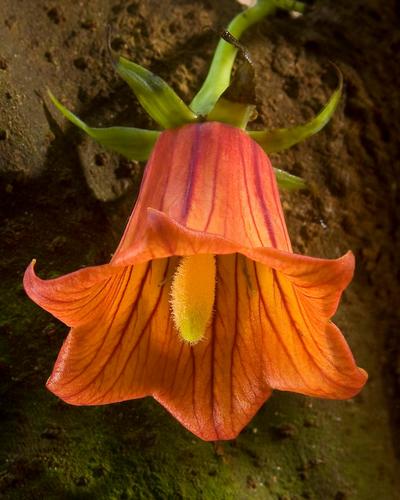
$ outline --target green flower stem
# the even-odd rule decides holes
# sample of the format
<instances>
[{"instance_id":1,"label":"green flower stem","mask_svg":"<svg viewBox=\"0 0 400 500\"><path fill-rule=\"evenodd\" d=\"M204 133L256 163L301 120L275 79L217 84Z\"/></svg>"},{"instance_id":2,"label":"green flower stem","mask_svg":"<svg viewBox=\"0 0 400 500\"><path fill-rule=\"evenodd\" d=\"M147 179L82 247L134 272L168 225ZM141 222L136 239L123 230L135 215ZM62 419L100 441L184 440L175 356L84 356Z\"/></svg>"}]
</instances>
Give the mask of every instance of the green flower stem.
<instances>
[{"instance_id":1,"label":"green flower stem","mask_svg":"<svg viewBox=\"0 0 400 500\"><path fill-rule=\"evenodd\" d=\"M219 98L228 87L230 83L231 73L238 49L233 45L221 39L218 44L206 79L201 88L192 101L190 107L194 113L205 117L212 109ZM227 29L236 39L239 39L245 30L268 15L273 14L278 7L287 10L294 10L303 13L306 5L301 2L289 0L258 0L257 4L239 14L232 20Z\"/></svg>"},{"instance_id":2,"label":"green flower stem","mask_svg":"<svg viewBox=\"0 0 400 500\"><path fill-rule=\"evenodd\" d=\"M191 109L197 114L205 116L211 111L219 98L228 87L230 83L231 73L233 65L238 49L231 44L221 39L218 44L206 79L201 88L192 101L190 105ZM259 0L255 6L247 9L238 15L232 20L227 29L236 39L239 39L245 30L276 10L276 5L274 0Z\"/></svg>"},{"instance_id":3,"label":"green flower stem","mask_svg":"<svg viewBox=\"0 0 400 500\"><path fill-rule=\"evenodd\" d=\"M304 2L289 0L275 0L276 7L286 10L298 12L302 14L304 14L306 9L306 4L302 3Z\"/></svg>"}]
</instances>

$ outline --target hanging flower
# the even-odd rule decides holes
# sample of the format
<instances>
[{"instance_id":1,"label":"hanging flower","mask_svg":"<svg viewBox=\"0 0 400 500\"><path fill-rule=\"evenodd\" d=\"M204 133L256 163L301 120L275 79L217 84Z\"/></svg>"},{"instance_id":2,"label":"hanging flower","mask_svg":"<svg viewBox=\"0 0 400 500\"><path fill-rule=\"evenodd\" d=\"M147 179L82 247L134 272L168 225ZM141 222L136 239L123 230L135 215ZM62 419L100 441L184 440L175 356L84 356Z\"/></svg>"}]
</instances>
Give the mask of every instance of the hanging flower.
<instances>
[{"instance_id":1,"label":"hanging flower","mask_svg":"<svg viewBox=\"0 0 400 500\"><path fill-rule=\"evenodd\" d=\"M337 92L314 122L291 130L247 133L238 126L211 120L212 116L229 116L231 123L244 121L249 111L218 100L207 116L209 121L203 122L197 109L210 107L210 95L187 108L159 83L156 99L160 97L160 85L168 95L165 101L181 111L158 116L159 122L167 125L162 133L132 129L91 129L52 98L64 114L100 142L129 156L136 147L136 157L143 157L152 149L137 202L118 248L109 264L87 268L52 280L43 280L36 276L33 262L25 273L24 286L31 299L71 327L47 384L48 388L66 402L78 405L99 405L152 395L191 431L204 440L232 439L239 433L275 389L324 398L345 399L357 394L366 381L366 373L356 365L349 348L340 331L330 320L337 308L340 297L354 274L354 257L350 252L336 260L317 259L293 254L280 202L275 172L259 143L266 149L291 144L315 132L334 110L338 96ZM160 114L160 107L152 105L150 97L138 91L138 74L142 79L151 78L144 69L122 59L119 69L137 93L146 109ZM179 119L184 121L170 130L167 121ZM281 174L283 182L299 182ZM144 140L126 141L127 136L139 138Z\"/></svg>"}]
</instances>

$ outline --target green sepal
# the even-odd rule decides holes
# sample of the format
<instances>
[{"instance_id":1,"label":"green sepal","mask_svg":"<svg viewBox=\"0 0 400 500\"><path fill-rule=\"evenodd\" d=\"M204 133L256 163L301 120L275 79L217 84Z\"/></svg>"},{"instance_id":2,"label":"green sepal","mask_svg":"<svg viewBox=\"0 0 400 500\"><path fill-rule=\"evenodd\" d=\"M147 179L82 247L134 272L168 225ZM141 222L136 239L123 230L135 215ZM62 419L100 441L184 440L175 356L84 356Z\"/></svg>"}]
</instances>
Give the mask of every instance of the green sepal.
<instances>
[{"instance_id":1,"label":"green sepal","mask_svg":"<svg viewBox=\"0 0 400 500\"><path fill-rule=\"evenodd\" d=\"M274 172L276 177L277 183L280 188L287 190L294 190L305 189L307 186L305 182L302 178L298 177L280 169L274 168Z\"/></svg>"},{"instance_id":2,"label":"green sepal","mask_svg":"<svg viewBox=\"0 0 400 500\"><path fill-rule=\"evenodd\" d=\"M160 126L166 129L173 128L189 123L197 121L198 117L183 101L165 81L150 71L122 57L120 57L116 65L116 70L121 77L126 81L133 91L144 109Z\"/></svg>"},{"instance_id":3,"label":"green sepal","mask_svg":"<svg viewBox=\"0 0 400 500\"><path fill-rule=\"evenodd\" d=\"M53 103L65 117L75 125L81 129L107 149L118 153L131 160L144 161L148 159L160 132L136 128L124 127L94 128L89 126L66 108L58 101L50 91L48 91L49 96Z\"/></svg>"},{"instance_id":4,"label":"green sepal","mask_svg":"<svg viewBox=\"0 0 400 500\"><path fill-rule=\"evenodd\" d=\"M287 149L317 133L328 123L335 111L340 101L343 85L343 79L341 73L339 73L339 84L337 88L331 96L329 100L318 115L304 125L297 126L289 128L283 128L261 131L247 131L250 137L258 143L263 148L266 153L272 153L281 151Z\"/></svg>"},{"instance_id":5,"label":"green sepal","mask_svg":"<svg viewBox=\"0 0 400 500\"><path fill-rule=\"evenodd\" d=\"M255 106L236 102L233 102L223 98L220 98L212 110L207 116L207 121L216 121L229 124L240 128L245 129L249 120L255 115Z\"/></svg>"}]
</instances>

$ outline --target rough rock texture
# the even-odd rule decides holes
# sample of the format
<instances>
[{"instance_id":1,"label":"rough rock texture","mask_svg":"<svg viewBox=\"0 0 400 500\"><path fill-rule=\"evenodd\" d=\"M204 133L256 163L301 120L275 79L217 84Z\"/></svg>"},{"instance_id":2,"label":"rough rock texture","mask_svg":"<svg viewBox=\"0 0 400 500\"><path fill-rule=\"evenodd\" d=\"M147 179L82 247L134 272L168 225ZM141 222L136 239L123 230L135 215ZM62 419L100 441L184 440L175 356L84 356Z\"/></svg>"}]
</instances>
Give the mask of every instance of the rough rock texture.
<instances>
[{"instance_id":1,"label":"rough rock texture","mask_svg":"<svg viewBox=\"0 0 400 500\"><path fill-rule=\"evenodd\" d=\"M304 17L295 19L284 13L265 20L242 39L254 59L256 97L259 113L255 126L284 126L304 121L320 108L337 82L330 60L339 66L346 80L345 97L331 124L319 135L283 154L272 156L274 165L306 178L311 190L281 195L295 251L315 256L336 257L351 247L357 258L357 273L335 320L345 333L359 363L371 376L361 395L348 402L323 401L277 392L235 442L208 444L192 436L151 399L95 408L70 407L47 392L43 386L67 329L27 300L20 283L25 266L35 256L41 276L54 276L83 266L107 261L120 236L140 181L142 166L103 151L62 119L46 97L47 87L71 109L93 125L118 124L153 127L126 85L115 76L107 48L107 25L111 27L111 48L155 71L171 83L188 102L203 79L218 37L217 33L241 7L232 0L218 2L185 0L93 0L89 1L3 0L0 4L0 244L0 384L1 398L0 497L14 499L59 498L134 499L163 498L248 499L399 499L398 448L400 369L397 336L398 330L398 195L400 118L399 9L397 2L322 0Z\"/></svg>"}]
</instances>

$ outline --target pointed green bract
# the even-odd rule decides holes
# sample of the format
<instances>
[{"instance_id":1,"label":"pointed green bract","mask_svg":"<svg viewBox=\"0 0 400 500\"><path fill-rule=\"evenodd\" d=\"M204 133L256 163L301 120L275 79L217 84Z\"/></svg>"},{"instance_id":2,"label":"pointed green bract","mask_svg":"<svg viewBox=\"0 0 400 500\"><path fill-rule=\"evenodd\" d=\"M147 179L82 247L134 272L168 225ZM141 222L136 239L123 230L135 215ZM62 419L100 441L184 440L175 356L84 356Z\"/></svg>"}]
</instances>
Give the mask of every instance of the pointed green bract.
<instances>
[{"instance_id":1,"label":"pointed green bract","mask_svg":"<svg viewBox=\"0 0 400 500\"><path fill-rule=\"evenodd\" d=\"M189 123L197 121L198 117L182 100L165 81L150 71L122 57L120 57L116 67L117 72L129 85L134 92L140 103L149 115L162 127L166 129L173 128Z\"/></svg>"},{"instance_id":2,"label":"pointed green bract","mask_svg":"<svg viewBox=\"0 0 400 500\"><path fill-rule=\"evenodd\" d=\"M192 101L190 107L197 115L205 116L211 111L218 100L223 93L228 87L230 83L232 69L238 49L233 45L222 39L221 39L218 44L206 79L201 88ZM266 16L274 13L277 7L287 10L296 10L300 12L304 11L305 6L302 2L287 0L258 0L255 6L249 8L236 16L227 27L227 31L237 39L239 39L245 30L254 24L260 21Z\"/></svg>"},{"instance_id":3,"label":"pointed green bract","mask_svg":"<svg viewBox=\"0 0 400 500\"><path fill-rule=\"evenodd\" d=\"M160 132L136 128L124 127L94 128L89 126L66 108L58 101L49 90L49 96L54 104L65 117L75 125L81 129L107 149L121 154L131 160L144 161L148 159Z\"/></svg>"},{"instance_id":4,"label":"pointed green bract","mask_svg":"<svg viewBox=\"0 0 400 500\"><path fill-rule=\"evenodd\" d=\"M305 181L301 178L284 171L280 169L274 168L274 171L278 185L281 189L292 190L304 189L307 187Z\"/></svg>"},{"instance_id":5,"label":"pointed green bract","mask_svg":"<svg viewBox=\"0 0 400 500\"><path fill-rule=\"evenodd\" d=\"M281 151L287 149L317 133L328 123L339 104L342 92L343 80L341 73L339 71L339 84L337 88L331 96L329 100L320 113L306 124L289 128L284 128L261 131L247 131L250 137L258 143L263 148L266 153L272 153Z\"/></svg>"}]
</instances>

